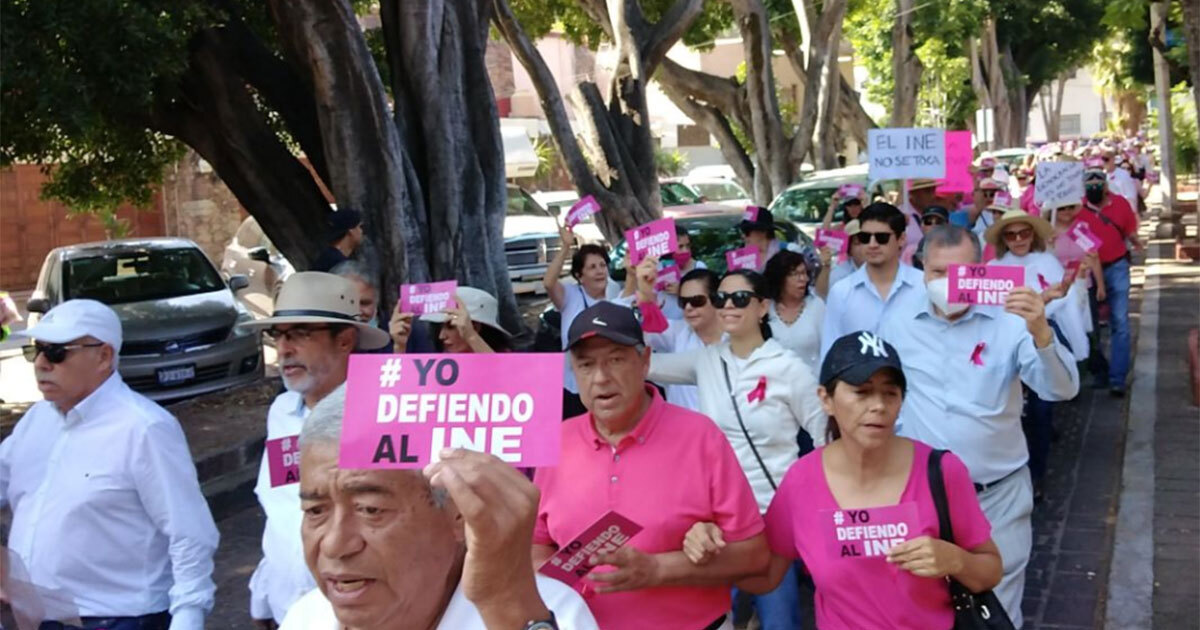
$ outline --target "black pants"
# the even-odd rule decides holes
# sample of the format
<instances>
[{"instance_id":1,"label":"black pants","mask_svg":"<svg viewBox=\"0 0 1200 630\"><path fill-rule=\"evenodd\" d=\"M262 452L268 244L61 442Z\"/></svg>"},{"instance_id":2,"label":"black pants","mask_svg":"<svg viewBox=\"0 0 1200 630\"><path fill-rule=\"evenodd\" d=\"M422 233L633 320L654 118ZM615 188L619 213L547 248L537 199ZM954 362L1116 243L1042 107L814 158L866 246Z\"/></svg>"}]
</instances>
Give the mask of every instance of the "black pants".
<instances>
[{"instance_id":1,"label":"black pants","mask_svg":"<svg viewBox=\"0 0 1200 630\"><path fill-rule=\"evenodd\" d=\"M58 622L44 622L39 626L39 630L168 630L171 622L171 615L166 611L158 613L135 617L82 617L80 626L63 624Z\"/></svg>"}]
</instances>

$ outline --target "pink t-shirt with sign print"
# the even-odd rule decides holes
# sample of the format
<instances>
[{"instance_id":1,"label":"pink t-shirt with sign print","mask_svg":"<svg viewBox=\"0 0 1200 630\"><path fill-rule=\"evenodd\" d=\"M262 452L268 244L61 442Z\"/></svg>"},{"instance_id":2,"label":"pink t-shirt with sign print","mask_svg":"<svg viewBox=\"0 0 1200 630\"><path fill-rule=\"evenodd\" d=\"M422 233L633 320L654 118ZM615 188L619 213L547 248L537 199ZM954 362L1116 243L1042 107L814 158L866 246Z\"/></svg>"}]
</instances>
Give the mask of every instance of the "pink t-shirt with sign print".
<instances>
[{"instance_id":1,"label":"pink t-shirt with sign print","mask_svg":"<svg viewBox=\"0 0 1200 630\"><path fill-rule=\"evenodd\" d=\"M949 630L954 622L947 583L943 580L918 577L885 561L885 549L899 542L925 536L939 538L939 524L927 476L928 459L932 448L914 440L913 466L898 504L857 510L841 509L830 490L823 466L823 446L797 461L787 472L765 516L767 536L774 554L803 560L816 586L815 604L817 626L823 630L878 628L922 630ZM969 473L960 459L948 452L941 461L956 545L969 550L989 541L991 528L980 506Z\"/></svg>"}]
</instances>

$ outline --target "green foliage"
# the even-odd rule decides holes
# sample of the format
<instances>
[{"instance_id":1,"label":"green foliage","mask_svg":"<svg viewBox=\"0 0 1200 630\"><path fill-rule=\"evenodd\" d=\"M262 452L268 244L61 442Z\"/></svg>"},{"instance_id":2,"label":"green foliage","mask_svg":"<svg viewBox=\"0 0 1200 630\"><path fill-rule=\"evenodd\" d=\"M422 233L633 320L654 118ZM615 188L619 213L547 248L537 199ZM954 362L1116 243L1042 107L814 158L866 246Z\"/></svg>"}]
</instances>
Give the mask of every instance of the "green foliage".
<instances>
[{"instance_id":1,"label":"green foliage","mask_svg":"<svg viewBox=\"0 0 1200 630\"><path fill-rule=\"evenodd\" d=\"M557 164L559 160L559 156L551 139L546 136L539 136L535 141L532 148L538 160L538 164L533 177L539 179L549 174Z\"/></svg>"},{"instance_id":2,"label":"green foliage","mask_svg":"<svg viewBox=\"0 0 1200 630\"><path fill-rule=\"evenodd\" d=\"M1172 88L1170 101L1174 138L1175 174L1195 172L1200 161L1200 130L1195 103L1186 84L1182 82ZM1158 129L1157 109L1151 119L1152 129Z\"/></svg>"},{"instance_id":3,"label":"green foliage","mask_svg":"<svg viewBox=\"0 0 1200 630\"><path fill-rule=\"evenodd\" d=\"M683 175L688 165L688 161L685 156L677 150L667 150L659 147L655 152L655 162L657 173L660 177L675 177Z\"/></svg>"}]
</instances>

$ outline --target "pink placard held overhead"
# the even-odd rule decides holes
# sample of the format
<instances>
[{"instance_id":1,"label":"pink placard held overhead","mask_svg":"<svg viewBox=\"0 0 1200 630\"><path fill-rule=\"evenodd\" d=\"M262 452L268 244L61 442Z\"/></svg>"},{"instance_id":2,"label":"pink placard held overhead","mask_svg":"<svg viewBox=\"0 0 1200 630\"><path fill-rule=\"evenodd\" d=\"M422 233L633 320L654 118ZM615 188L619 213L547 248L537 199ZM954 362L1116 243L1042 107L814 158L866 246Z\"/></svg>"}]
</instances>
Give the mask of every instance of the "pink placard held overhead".
<instances>
[{"instance_id":1,"label":"pink placard held overhead","mask_svg":"<svg viewBox=\"0 0 1200 630\"><path fill-rule=\"evenodd\" d=\"M566 227L573 227L583 221L600 212L602 208L592 195L588 195L572 205L566 217L565 221Z\"/></svg>"},{"instance_id":2,"label":"pink placard held overhead","mask_svg":"<svg viewBox=\"0 0 1200 630\"><path fill-rule=\"evenodd\" d=\"M1091 252L1098 251L1100 244L1100 239L1091 231L1089 226L1083 221L1076 221L1073 225L1069 232L1071 239L1078 247L1086 252Z\"/></svg>"},{"instance_id":3,"label":"pink placard held overhead","mask_svg":"<svg viewBox=\"0 0 1200 630\"><path fill-rule=\"evenodd\" d=\"M758 220L760 209L758 206L747 206L743 213L742 220L747 222L756 223Z\"/></svg>"},{"instance_id":4,"label":"pink placard held overhead","mask_svg":"<svg viewBox=\"0 0 1200 630\"><path fill-rule=\"evenodd\" d=\"M891 506L856 509L821 510L820 514L827 552L831 560L846 561L867 558L884 558L891 548L920 535L917 504L910 501Z\"/></svg>"},{"instance_id":5,"label":"pink placard held overhead","mask_svg":"<svg viewBox=\"0 0 1200 630\"><path fill-rule=\"evenodd\" d=\"M562 353L531 354L527 353L418 355L354 354L350 356L339 465L347 469L418 469L437 460L443 448L462 448L491 454L517 467L556 466L560 454L563 372Z\"/></svg>"},{"instance_id":6,"label":"pink placard held overhead","mask_svg":"<svg viewBox=\"0 0 1200 630\"><path fill-rule=\"evenodd\" d=\"M655 286L655 291L663 291L671 285L678 285L681 278L680 270L678 266L674 265L670 265L663 268L658 271Z\"/></svg>"},{"instance_id":7,"label":"pink placard held overhead","mask_svg":"<svg viewBox=\"0 0 1200 630\"><path fill-rule=\"evenodd\" d=\"M439 313L455 306L454 295L457 288L457 281L444 281L435 283L402 285L400 290L401 312L406 313L412 313L418 316L435 313Z\"/></svg>"},{"instance_id":8,"label":"pink placard held overhead","mask_svg":"<svg viewBox=\"0 0 1200 630\"><path fill-rule=\"evenodd\" d=\"M819 248L825 248L827 247L837 254L842 254L846 253L849 240L849 236L844 231L831 229L817 228L814 240L814 245Z\"/></svg>"},{"instance_id":9,"label":"pink placard held overhead","mask_svg":"<svg viewBox=\"0 0 1200 630\"><path fill-rule=\"evenodd\" d=\"M748 246L742 248L726 251L727 271L735 271L744 269L748 270L757 271L759 267L761 253L756 246Z\"/></svg>"},{"instance_id":10,"label":"pink placard held overhead","mask_svg":"<svg viewBox=\"0 0 1200 630\"><path fill-rule=\"evenodd\" d=\"M954 264L949 266L947 272L950 279L949 303L956 304L992 305L1003 306L1009 293L1014 289L1024 286L1025 268L1018 266L1011 266L976 264Z\"/></svg>"},{"instance_id":11,"label":"pink placard held overhead","mask_svg":"<svg viewBox=\"0 0 1200 630\"><path fill-rule=\"evenodd\" d=\"M970 131L945 131L945 154L946 176L938 180L937 193L974 192L974 180L970 170L973 156Z\"/></svg>"},{"instance_id":12,"label":"pink placard held overhead","mask_svg":"<svg viewBox=\"0 0 1200 630\"><path fill-rule=\"evenodd\" d=\"M538 572L574 587L593 569L588 560L597 553L615 551L625 544L643 528L639 525L612 510L603 516L570 542L560 547L557 552L538 568Z\"/></svg>"},{"instance_id":13,"label":"pink placard held overhead","mask_svg":"<svg viewBox=\"0 0 1200 630\"><path fill-rule=\"evenodd\" d=\"M851 184L844 184L839 187L836 194L838 198L844 200L850 198L863 198L864 189L863 185L850 183Z\"/></svg>"},{"instance_id":14,"label":"pink placard held overhead","mask_svg":"<svg viewBox=\"0 0 1200 630\"><path fill-rule=\"evenodd\" d=\"M660 257L675 252L678 247L675 222L673 218L665 218L657 220L627 231L626 238L631 254L631 264L636 266L644 259L651 256Z\"/></svg>"},{"instance_id":15,"label":"pink placard held overhead","mask_svg":"<svg viewBox=\"0 0 1200 630\"><path fill-rule=\"evenodd\" d=\"M265 453L268 463L271 488L299 482L299 461L300 453L298 436L283 437L265 441Z\"/></svg>"}]
</instances>

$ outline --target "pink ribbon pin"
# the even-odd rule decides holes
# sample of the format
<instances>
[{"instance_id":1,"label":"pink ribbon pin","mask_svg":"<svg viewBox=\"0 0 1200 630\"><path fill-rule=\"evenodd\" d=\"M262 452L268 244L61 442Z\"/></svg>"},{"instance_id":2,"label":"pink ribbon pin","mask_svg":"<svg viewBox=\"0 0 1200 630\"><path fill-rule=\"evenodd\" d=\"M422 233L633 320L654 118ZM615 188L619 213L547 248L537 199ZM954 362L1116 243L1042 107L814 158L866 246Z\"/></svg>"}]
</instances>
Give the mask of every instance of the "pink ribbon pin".
<instances>
[{"instance_id":1,"label":"pink ribbon pin","mask_svg":"<svg viewBox=\"0 0 1200 630\"><path fill-rule=\"evenodd\" d=\"M1038 280L1041 290L1046 290L1050 285L1045 278L1043 274L1039 273L1037 276Z\"/></svg>"},{"instance_id":2,"label":"pink ribbon pin","mask_svg":"<svg viewBox=\"0 0 1200 630\"><path fill-rule=\"evenodd\" d=\"M975 347L971 356L971 362L975 365L980 366L984 366L981 356L986 346L985 342L980 342Z\"/></svg>"},{"instance_id":3,"label":"pink ribbon pin","mask_svg":"<svg viewBox=\"0 0 1200 630\"><path fill-rule=\"evenodd\" d=\"M755 388L747 395L748 402L762 401L765 399L766 381L765 375L759 379Z\"/></svg>"}]
</instances>

